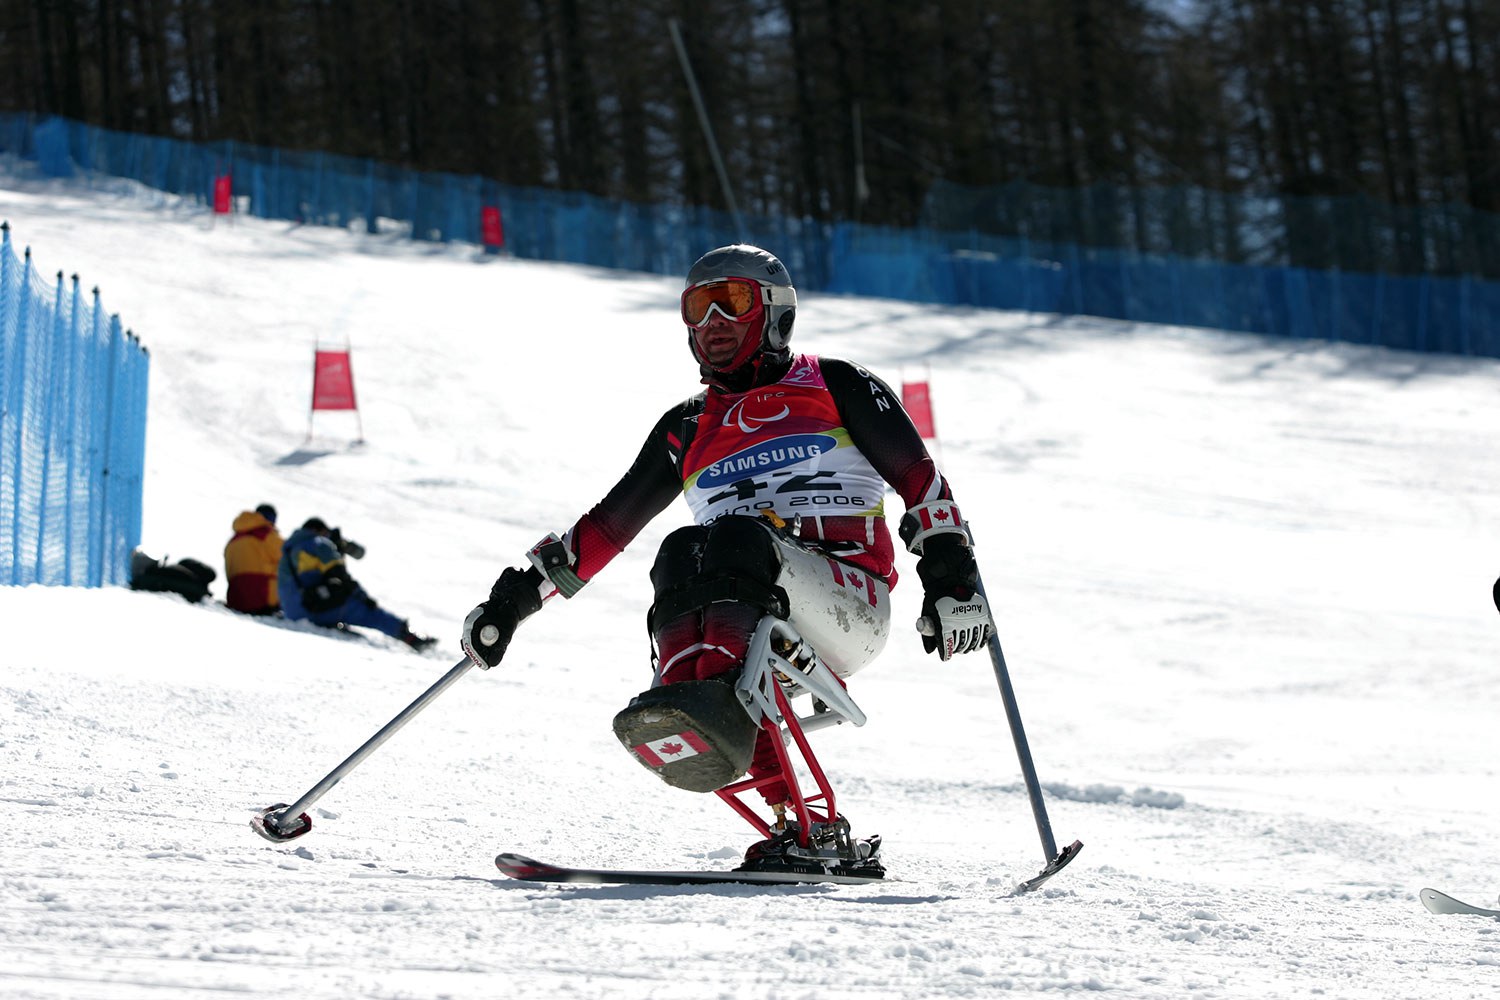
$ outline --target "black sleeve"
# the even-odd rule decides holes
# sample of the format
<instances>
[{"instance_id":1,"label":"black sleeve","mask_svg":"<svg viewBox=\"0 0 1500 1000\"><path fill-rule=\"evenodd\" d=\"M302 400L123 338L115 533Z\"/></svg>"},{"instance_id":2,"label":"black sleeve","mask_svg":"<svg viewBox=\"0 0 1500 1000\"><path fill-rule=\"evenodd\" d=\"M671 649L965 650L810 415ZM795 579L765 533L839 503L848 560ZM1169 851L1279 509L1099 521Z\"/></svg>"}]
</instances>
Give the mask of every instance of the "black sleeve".
<instances>
[{"instance_id":1,"label":"black sleeve","mask_svg":"<svg viewBox=\"0 0 1500 1000\"><path fill-rule=\"evenodd\" d=\"M571 546L576 558L574 569L581 579L588 580L627 546L646 525L682 492L682 482L679 464L697 415L702 409L703 397L699 395L684 401L666 412L655 424L630 468L601 501L576 522L570 533Z\"/></svg>"},{"instance_id":2,"label":"black sleeve","mask_svg":"<svg viewBox=\"0 0 1500 1000\"><path fill-rule=\"evenodd\" d=\"M820 358L819 362L825 382L834 398L852 441L876 470L901 496L906 506L937 499L952 499L947 484L935 466L918 431L901 404L899 396L880 378L858 365L836 358Z\"/></svg>"}]
</instances>

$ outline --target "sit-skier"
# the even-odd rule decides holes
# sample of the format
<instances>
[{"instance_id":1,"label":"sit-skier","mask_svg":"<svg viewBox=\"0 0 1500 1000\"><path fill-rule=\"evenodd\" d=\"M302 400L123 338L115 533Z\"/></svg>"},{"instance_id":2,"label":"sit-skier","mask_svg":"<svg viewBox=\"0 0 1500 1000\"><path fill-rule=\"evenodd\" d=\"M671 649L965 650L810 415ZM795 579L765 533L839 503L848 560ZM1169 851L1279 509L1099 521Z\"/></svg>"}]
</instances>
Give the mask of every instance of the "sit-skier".
<instances>
[{"instance_id":1,"label":"sit-skier","mask_svg":"<svg viewBox=\"0 0 1500 1000\"><path fill-rule=\"evenodd\" d=\"M894 550L883 509L888 483L907 507L898 527L924 586L922 642L942 659L983 648L992 628L966 529L949 488L896 395L885 382L850 361L789 352L797 296L783 263L761 248L737 244L708 252L690 268L680 302L688 343L707 389L670 408L654 426L629 471L559 539L551 535L529 553L529 568L505 568L485 601L468 614L460 641L467 655L482 668L499 664L518 624L558 593L571 599L679 494L684 494L695 523L672 532L662 544L650 574L655 598L648 625L657 650L654 683L615 718L616 735L635 756L670 784L698 791L717 791L766 837L750 847L739 870L883 876L879 837L853 838L846 820L829 808L833 793L803 796L772 712L754 718L737 689L753 637L769 615L803 640L840 685L879 654L890 632L890 588L895 585ZM731 789L754 789L770 806L769 821L730 797ZM747 782L728 784L748 770Z\"/></svg>"}]
</instances>

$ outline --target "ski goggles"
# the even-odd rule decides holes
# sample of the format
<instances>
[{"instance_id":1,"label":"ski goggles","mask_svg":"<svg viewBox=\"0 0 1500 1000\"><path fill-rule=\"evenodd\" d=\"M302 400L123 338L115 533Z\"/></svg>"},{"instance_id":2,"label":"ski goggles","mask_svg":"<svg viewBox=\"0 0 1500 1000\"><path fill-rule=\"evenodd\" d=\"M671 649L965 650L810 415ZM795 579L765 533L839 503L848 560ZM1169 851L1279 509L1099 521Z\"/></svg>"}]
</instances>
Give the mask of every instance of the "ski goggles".
<instances>
[{"instance_id":1,"label":"ski goggles","mask_svg":"<svg viewBox=\"0 0 1500 1000\"><path fill-rule=\"evenodd\" d=\"M758 282L749 278L729 277L710 279L688 287L681 295L681 311L684 323L696 328L707 321L710 311L715 309L725 318L735 322L749 322L770 298L768 291Z\"/></svg>"}]
</instances>

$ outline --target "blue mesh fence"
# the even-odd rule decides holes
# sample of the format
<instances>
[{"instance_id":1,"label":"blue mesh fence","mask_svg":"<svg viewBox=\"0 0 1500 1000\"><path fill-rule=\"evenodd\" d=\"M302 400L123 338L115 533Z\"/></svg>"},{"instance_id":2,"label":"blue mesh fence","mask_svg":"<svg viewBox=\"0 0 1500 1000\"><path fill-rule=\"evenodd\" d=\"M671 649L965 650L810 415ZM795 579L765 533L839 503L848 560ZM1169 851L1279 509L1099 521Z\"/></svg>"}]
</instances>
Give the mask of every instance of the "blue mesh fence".
<instances>
[{"instance_id":1,"label":"blue mesh fence","mask_svg":"<svg viewBox=\"0 0 1500 1000\"><path fill-rule=\"evenodd\" d=\"M1294 338L1334 340L1406 350L1500 357L1500 283L1465 276L1389 275L1287 267L1258 267L1131 252L967 234L841 226L835 229L827 290L959 305L1102 316L1142 322L1184 324Z\"/></svg>"},{"instance_id":2,"label":"blue mesh fence","mask_svg":"<svg viewBox=\"0 0 1500 1000\"><path fill-rule=\"evenodd\" d=\"M1180 186L1127 187L1107 184L1061 189L1020 181L990 186L968 186L939 180L928 189L921 216L922 227L939 230L977 230L994 235L1073 241L1088 246L1170 254L1229 263L1375 273L1500 276L1500 214L1455 203L1395 205L1361 195L1322 196L1262 195Z\"/></svg>"},{"instance_id":3,"label":"blue mesh fence","mask_svg":"<svg viewBox=\"0 0 1500 1000\"><path fill-rule=\"evenodd\" d=\"M1142 322L1176 323L1297 338L1337 340L1410 350L1500 356L1500 282L1473 277L1335 270L1279 264L1231 263L1232 257L1274 257L1273 238L1257 249L1251 222L1271 211L1257 200L1182 191L1162 194L1160 241L1191 252L1171 253L1104 248L1079 240L1042 240L937 229L896 229L791 218L745 217L739 225L728 213L686 206L629 203L578 193L505 185L483 177L412 171L367 160L230 143L201 144L116 132L58 118L0 115L0 149L34 161L51 176L80 170L136 179L151 187L211 204L214 178L227 174L244 210L257 217L379 230L383 219L400 224L413 240L479 242L482 207L500 209L507 252L515 256L680 276L703 249L740 240L773 248L802 288L939 303L1109 317ZM1005 210L1025 213L1036 231L1065 232L1079 205L1056 192L1028 188L1032 201ZM1233 219L1219 228L1235 236L1195 239L1184 219ZM1463 219L1451 217L1446 245L1493 243L1484 231L1465 235ZM1304 220L1295 228L1316 234L1333 223ZM1135 202L1154 196L1151 192L1126 192Z\"/></svg>"},{"instance_id":4,"label":"blue mesh fence","mask_svg":"<svg viewBox=\"0 0 1500 1000\"><path fill-rule=\"evenodd\" d=\"M130 554L139 542L149 358L139 342L102 308L97 291L85 296L76 278L45 282L34 269L29 248L19 259L13 249L7 224L0 247L0 396L4 403L0 429L0 584L97 585L128 583Z\"/></svg>"}]
</instances>

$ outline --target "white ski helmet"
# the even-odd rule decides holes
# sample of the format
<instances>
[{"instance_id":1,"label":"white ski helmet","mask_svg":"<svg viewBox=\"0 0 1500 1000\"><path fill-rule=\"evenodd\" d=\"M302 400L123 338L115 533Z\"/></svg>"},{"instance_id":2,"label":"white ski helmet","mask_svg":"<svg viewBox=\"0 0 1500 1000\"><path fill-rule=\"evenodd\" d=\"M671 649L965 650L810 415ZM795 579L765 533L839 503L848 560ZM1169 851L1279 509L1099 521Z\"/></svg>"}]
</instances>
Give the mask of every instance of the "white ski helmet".
<instances>
[{"instance_id":1,"label":"white ski helmet","mask_svg":"<svg viewBox=\"0 0 1500 1000\"><path fill-rule=\"evenodd\" d=\"M751 312L758 307L764 312L759 338L746 337L747 344L731 362L716 370L722 373L734 370L763 357L785 361L789 356L788 345L795 317L796 293L786 269L780 260L768 251L751 245L737 244L715 249L703 255L689 269L682 299L684 323L688 325L689 348L705 371L712 368L700 354L693 333L707 319L707 311L697 312L694 308L693 290L727 280L742 279L755 285L760 292L738 312L731 316L722 305L713 302L711 306L732 319Z\"/></svg>"}]
</instances>

